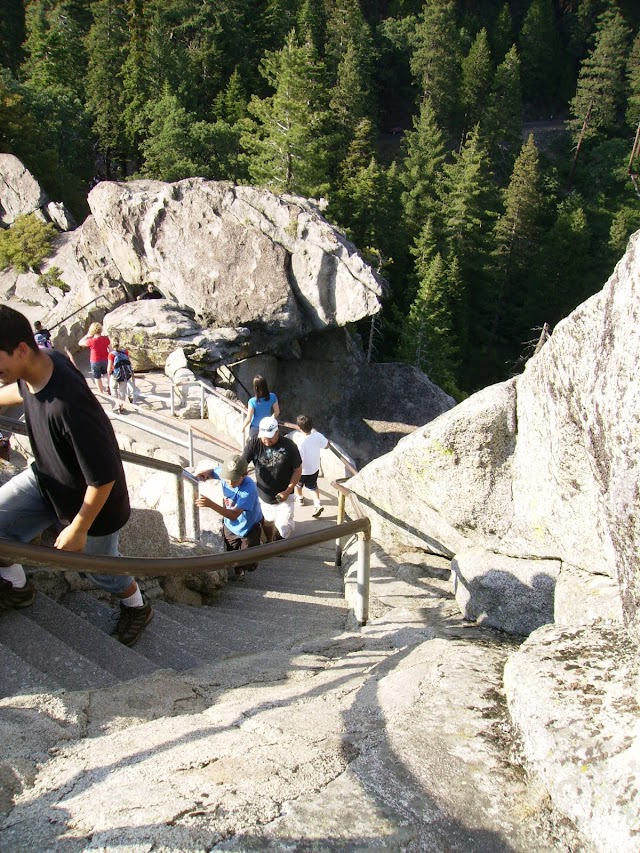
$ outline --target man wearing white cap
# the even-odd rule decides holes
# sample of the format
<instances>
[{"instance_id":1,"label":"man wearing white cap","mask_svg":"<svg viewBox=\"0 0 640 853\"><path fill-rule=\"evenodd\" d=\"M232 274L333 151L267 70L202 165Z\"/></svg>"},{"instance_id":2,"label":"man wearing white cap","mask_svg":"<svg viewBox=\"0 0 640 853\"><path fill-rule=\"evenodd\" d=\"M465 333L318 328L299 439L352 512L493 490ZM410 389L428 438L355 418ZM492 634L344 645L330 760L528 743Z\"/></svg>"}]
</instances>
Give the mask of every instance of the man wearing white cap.
<instances>
[{"instance_id":1,"label":"man wearing white cap","mask_svg":"<svg viewBox=\"0 0 640 853\"><path fill-rule=\"evenodd\" d=\"M287 538L292 534L294 527L294 492L302 472L302 462L298 449L293 441L279 434L277 418L270 416L260 420L258 436L248 440L242 455L247 462L254 464L259 498L264 517L263 528L267 542Z\"/></svg>"}]
</instances>

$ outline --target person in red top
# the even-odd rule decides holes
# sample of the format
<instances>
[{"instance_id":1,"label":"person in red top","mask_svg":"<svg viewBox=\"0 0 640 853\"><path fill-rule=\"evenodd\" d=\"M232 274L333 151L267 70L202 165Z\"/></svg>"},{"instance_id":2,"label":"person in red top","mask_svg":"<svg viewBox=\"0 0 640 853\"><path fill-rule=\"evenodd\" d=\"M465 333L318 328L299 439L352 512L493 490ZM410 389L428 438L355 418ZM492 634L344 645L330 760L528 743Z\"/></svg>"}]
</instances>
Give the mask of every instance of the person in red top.
<instances>
[{"instance_id":1,"label":"person in red top","mask_svg":"<svg viewBox=\"0 0 640 853\"><path fill-rule=\"evenodd\" d=\"M104 394L106 392L102 382L102 376L107 374L109 348L110 348L110 340L107 336L102 334L102 327L100 323L96 322L91 324L86 335L78 341L79 346L90 348L90 363L92 375L99 391ZM106 393L110 393L109 388L107 386Z\"/></svg>"}]
</instances>

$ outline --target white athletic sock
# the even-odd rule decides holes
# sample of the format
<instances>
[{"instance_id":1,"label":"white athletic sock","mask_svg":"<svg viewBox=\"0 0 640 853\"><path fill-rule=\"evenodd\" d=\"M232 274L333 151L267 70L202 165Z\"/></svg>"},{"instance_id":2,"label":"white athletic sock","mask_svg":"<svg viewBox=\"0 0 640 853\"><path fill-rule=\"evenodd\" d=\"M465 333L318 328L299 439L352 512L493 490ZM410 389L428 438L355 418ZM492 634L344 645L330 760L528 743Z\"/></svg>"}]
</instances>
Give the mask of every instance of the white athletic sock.
<instances>
[{"instance_id":1,"label":"white athletic sock","mask_svg":"<svg viewBox=\"0 0 640 853\"><path fill-rule=\"evenodd\" d=\"M10 582L14 588L23 588L26 584L26 577L23 566L20 564L14 564L8 567L0 567L0 576L5 580Z\"/></svg>"},{"instance_id":2,"label":"white athletic sock","mask_svg":"<svg viewBox=\"0 0 640 853\"><path fill-rule=\"evenodd\" d=\"M142 607L144 604L142 594L139 587L134 594L124 599L120 599L123 604L128 607Z\"/></svg>"}]
</instances>

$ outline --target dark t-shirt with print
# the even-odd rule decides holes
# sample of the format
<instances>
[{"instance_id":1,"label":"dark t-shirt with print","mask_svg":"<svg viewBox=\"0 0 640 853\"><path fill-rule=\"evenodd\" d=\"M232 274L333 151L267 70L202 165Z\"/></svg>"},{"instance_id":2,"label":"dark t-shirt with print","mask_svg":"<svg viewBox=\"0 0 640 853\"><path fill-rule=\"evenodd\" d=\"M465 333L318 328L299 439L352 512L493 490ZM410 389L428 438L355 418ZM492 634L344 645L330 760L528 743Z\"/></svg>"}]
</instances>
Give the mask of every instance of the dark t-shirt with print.
<instances>
[{"instance_id":1,"label":"dark t-shirt with print","mask_svg":"<svg viewBox=\"0 0 640 853\"><path fill-rule=\"evenodd\" d=\"M294 471L303 464L297 447L293 441L285 437L280 437L275 445L268 447L264 445L260 438L256 437L248 440L242 455L244 459L255 466L256 482L260 498L266 502L272 504L276 503L275 495L287 489Z\"/></svg>"},{"instance_id":2,"label":"dark t-shirt with print","mask_svg":"<svg viewBox=\"0 0 640 853\"><path fill-rule=\"evenodd\" d=\"M120 529L130 517L130 505L124 472L118 446L110 421L88 386L85 379L64 355L53 350L48 353L54 364L54 370L46 386L35 394L31 394L23 381L19 381L20 392L23 398L28 432L35 463L34 468L41 489L52 505L60 521L65 525L69 524L80 509L88 485L98 487L114 481L114 485L105 504L89 530L91 536L108 535Z\"/></svg>"}]
</instances>

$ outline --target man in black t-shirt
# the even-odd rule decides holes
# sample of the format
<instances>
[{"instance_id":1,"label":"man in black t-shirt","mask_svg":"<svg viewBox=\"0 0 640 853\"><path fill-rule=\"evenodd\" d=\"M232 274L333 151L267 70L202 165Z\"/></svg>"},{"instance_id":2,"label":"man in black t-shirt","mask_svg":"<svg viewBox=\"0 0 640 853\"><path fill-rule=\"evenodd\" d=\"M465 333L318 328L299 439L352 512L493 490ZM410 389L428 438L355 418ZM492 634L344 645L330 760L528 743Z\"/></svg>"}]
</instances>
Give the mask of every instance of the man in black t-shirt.
<instances>
[{"instance_id":1,"label":"man in black t-shirt","mask_svg":"<svg viewBox=\"0 0 640 853\"><path fill-rule=\"evenodd\" d=\"M40 350L36 344L28 321L21 313L0 305L0 406L23 403L34 463L0 488L0 538L28 542L53 523L61 526L54 547L63 550L117 556L119 531L130 516L129 497L118 446L110 422L82 376L64 355L53 350ZM96 585L116 595L120 600L120 616L113 634L126 645L133 645L153 616L151 605L143 597L133 576L88 575ZM0 561L0 615L5 609L27 607L34 601L34 591L20 564L8 565Z\"/></svg>"},{"instance_id":2,"label":"man in black t-shirt","mask_svg":"<svg viewBox=\"0 0 640 853\"><path fill-rule=\"evenodd\" d=\"M294 530L294 490L299 481L302 471L302 461L297 447L293 441L279 435L277 418L270 416L260 420L258 436L248 440L242 455L247 462L254 464L259 498L263 513L263 528L267 542L288 538Z\"/></svg>"}]
</instances>

